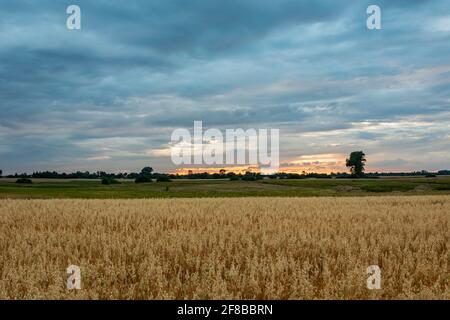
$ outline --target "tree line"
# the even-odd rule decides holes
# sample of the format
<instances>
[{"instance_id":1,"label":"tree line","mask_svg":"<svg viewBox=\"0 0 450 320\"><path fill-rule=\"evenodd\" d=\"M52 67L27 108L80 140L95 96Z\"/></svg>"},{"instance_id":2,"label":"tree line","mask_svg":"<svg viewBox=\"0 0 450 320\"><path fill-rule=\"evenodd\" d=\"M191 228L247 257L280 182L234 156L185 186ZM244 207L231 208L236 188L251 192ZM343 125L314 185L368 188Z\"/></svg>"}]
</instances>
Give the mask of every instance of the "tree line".
<instances>
[{"instance_id":1,"label":"tree line","mask_svg":"<svg viewBox=\"0 0 450 320\"><path fill-rule=\"evenodd\" d=\"M210 173L206 172L200 173L194 173L190 171L186 174L155 173L152 167L144 167L141 172L121 173L108 173L104 171L88 172L90 171L77 171L73 173L59 173L55 171L39 171L31 174L23 173L4 176L8 178L29 179L33 178L56 179L100 179L106 184L116 183L119 179L131 179L138 183L150 182L154 180L161 182L166 182L175 179L225 179L251 181L260 180L265 178L274 179L303 179L310 178L325 179L340 178L344 179L349 178L375 178L385 176L426 176L430 177L440 175L450 175L450 170L441 170L433 173L425 170L409 172L379 172L365 173L365 165L367 161L363 151L353 151L346 160L346 164L350 172L324 173L309 173L305 172L299 173L290 173L282 172L266 175L249 171L243 174L241 173L227 172L224 168L217 173ZM0 178L4 171L0 170Z\"/></svg>"}]
</instances>

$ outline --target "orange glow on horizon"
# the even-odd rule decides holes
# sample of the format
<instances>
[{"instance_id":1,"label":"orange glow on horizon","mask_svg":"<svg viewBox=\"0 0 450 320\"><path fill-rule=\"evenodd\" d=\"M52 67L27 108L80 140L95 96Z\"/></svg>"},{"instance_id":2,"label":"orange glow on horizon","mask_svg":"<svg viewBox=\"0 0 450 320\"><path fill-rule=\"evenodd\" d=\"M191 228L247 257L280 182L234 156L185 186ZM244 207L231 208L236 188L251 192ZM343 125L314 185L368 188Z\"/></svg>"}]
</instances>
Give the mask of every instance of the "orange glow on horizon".
<instances>
[{"instance_id":1,"label":"orange glow on horizon","mask_svg":"<svg viewBox=\"0 0 450 320\"><path fill-rule=\"evenodd\" d=\"M238 173L244 174L249 171L252 172L258 173L262 170L257 166L236 166L234 167L205 167L179 168L172 172L170 173L172 174L187 175L191 172L192 174L209 173L209 174L220 173L221 169L226 171L226 173L232 172L236 174L240 174Z\"/></svg>"},{"instance_id":2,"label":"orange glow on horizon","mask_svg":"<svg viewBox=\"0 0 450 320\"><path fill-rule=\"evenodd\" d=\"M346 167L345 162L346 156L343 154L313 154L311 155L305 155L294 158L280 164L279 170L269 173L295 173L300 174L317 173L321 174L340 173L349 173L349 168ZM178 168L171 171L169 174L188 175L190 171L194 174L205 173L213 174L225 170L225 173L245 174L247 172L262 173L266 174L265 168L261 168L257 165L250 166L246 165L239 166L209 167L188 167ZM382 172L399 172L404 171L404 169L392 167L379 167L367 165L365 172L367 173Z\"/></svg>"},{"instance_id":3,"label":"orange glow on horizon","mask_svg":"<svg viewBox=\"0 0 450 320\"><path fill-rule=\"evenodd\" d=\"M341 172L349 172L345 165L345 155L341 154L313 154L311 155L305 155L297 157L281 164L279 168L276 172L281 173L281 172L288 173L296 173L300 174L305 173L318 173L327 174ZM207 173L211 174L218 173L222 170L226 170L226 173L232 172L236 174L244 174L248 171L257 173L261 173L264 169L257 166L235 166L213 167L190 167L178 168L171 172L173 174L188 175L190 171L194 174L203 173Z\"/></svg>"}]
</instances>

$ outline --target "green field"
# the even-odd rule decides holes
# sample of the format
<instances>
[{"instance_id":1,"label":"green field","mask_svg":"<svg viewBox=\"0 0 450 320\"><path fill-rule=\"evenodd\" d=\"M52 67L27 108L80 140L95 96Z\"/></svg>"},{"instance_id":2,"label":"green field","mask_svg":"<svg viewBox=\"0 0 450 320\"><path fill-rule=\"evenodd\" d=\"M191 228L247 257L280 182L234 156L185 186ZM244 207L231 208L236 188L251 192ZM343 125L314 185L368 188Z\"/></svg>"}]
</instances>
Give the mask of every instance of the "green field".
<instances>
[{"instance_id":1,"label":"green field","mask_svg":"<svg viewBox=\"0 0 450 320\"><path fill-rule=\"evenodd\" d=\"M171 182L155 182L143 184L137 184L127 179L116 185L103 185L97 180L63 180L33 179L33 185L20 185L15 183L15 179L0 179L0 198L90 198L103 199L120 198L124 199L129 198L212 197L280 196L296 197L317 196L354 196L389 195L450 194L450 177L427 178L412 177L405 178L359 179L355 180L349 179L310 179L288 180L264 180L252 182L242 181L214 180L175 180Z\"/></svg>"}]
</instances>

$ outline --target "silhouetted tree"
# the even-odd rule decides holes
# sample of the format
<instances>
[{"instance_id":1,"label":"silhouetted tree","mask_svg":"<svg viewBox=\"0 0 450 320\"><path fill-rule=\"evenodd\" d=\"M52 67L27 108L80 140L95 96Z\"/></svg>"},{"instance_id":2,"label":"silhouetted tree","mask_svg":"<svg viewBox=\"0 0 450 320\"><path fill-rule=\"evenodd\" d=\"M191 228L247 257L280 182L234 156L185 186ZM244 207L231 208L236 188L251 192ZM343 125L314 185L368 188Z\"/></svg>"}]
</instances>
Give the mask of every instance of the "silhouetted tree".
<instances>
[{"instance_id":1,"label":"silhouetted tree","mask_svg":"<svg viewBox=\"0 0 450 320\"><path fill-rule=\"evenodd\" d=\"M262 180L263 178L260 173L256 173L248 171L247 171L243 177L242 178L243 181L251 181Z\"/></svg>"},{"instance_id":2,"label":"silhouetted tree","mask_svg":"<svg viewBox=\"0 0 450 320\"><path fill-rule=\"evenodd\" d=\"M364 171L365 161L366 163L365 155L363 151L355 151L350 154L350 155L348 159L346 159L346 166L350 168L351 173L357 177L361 177L364 175Z\"/></svg>"},{"instance_id":3,"label":"silhouetted tree","mask_svg":"<svg viewBox=\"0 0 450 320\"><path fill-rule=\"evenodd\" d=\"M141 174L142 176L151 177L153 170L153 168L151 167L145 167L141 170Z\"/></svg>"},{"instance_id":4,"label":"silhouetted tree","mask_svg":"<svg viewBox=\"0 0 450 320\"><path fill-rule=\"evenodd\" d=\"M100 178L107 177L108 175L106 172L102 171L97 171L97 176Z\"/></svg>"}]
</instances>

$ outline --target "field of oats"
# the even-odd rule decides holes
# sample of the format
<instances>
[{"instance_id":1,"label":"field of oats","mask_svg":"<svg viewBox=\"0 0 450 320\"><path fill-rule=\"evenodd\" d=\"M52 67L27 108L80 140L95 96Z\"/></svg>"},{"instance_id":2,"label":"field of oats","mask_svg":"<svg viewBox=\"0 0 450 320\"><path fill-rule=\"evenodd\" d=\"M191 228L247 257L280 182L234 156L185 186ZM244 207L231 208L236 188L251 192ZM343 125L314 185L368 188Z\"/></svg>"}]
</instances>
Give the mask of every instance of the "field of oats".
<instances>
[{"instance_id":1,"label":"field of oats","mask_svg":"<svg viewBox=\"0 0 450 320\"><path fill-rule=\"evenodd\" d=\"M307 198L241 198L117 200L0 200L0 299L297 299L450 299L449 241L450 231L450 196L420 196L400 197L383 197ZM66 289L66 269L71 263L81 268L81 290L70 291ZM368 290L366 269L370 265L378 265L382 270L381 290Z\"/></svg>"}]
</instances>

